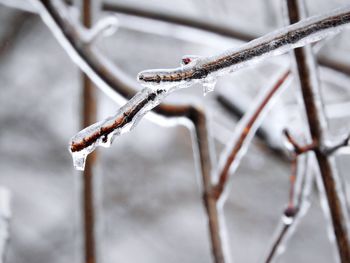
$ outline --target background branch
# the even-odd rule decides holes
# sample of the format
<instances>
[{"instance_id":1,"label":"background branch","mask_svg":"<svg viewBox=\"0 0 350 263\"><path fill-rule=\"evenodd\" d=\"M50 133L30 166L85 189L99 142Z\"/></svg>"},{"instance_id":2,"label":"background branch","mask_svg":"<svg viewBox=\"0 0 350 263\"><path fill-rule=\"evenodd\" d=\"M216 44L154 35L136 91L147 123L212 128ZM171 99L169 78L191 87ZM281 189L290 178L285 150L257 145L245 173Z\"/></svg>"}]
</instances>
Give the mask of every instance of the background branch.
<instances>
[{"instance_id":1,"label":"background branch","mask_svg":"<svg viewBox=\"0 0 350 263\"><path fill-rule=\"evenodd\" d=\"M78 64L100 87L103 86L103 90L109 94L115 94L111 96L118 102L131 98L136 93L137 85L133 84L121 71L116 68L89 46L83 45L80 42L77 34L68 21L59 16L54 7L48 2L42 2L45 13L41 13L44 19L48 14L53 20L61 31L65 39L58 38L71 56L72 51L80 58ZM216 263L220 263L224 262L224 255L222 241L220 236L219 221L219 213L217 207L210 200L210 195L206 194L208 181L210 183L211 166L211 162L209 146L209 138L207 133L205 113L192 106L179 106L162 104L155 108L154 112L167 118L185 118L193 122L195 128L196 138L195 142L198 144L198 148L200 160L201 173L203 180L203 199L209 219L209 225L213 255ZM66 41L71 45L71 48L67 48ZM50 29L55 30L49 22ZM89 66L88 70L83 66Z\"/></svg>"},{"instance_id":2,"label":"background branch","mask_svg":"<svg viewBox=\"0 0 350 263\"><path fill-rule=\"evenodd\" d=\"M272 99L280 89L287 80L290 73L288 69L288 71L283 73L282 75L267 93L259 102L256 107L252 109L252 114L247 113L241 120L235 131L234 140L232 144L227 146L224 152L219 161L218 183L215 186L215 191L218 197L222 194L229 179L230 169L232 167L237 168L243 154L243 151L256 131L258 126L257 122L261 117L267 110Z\"/></svg>"},{"instance_id":3,"label":"background branch","mask_svg":"<svg viewBox=\"0 0 350 263\"><path fill-rule=\"evenodd\" d=\"M93 263L97 262L96 256L95 235L95 220L94 197L94 186L93 181L94 175L93 171L96 160L96 151L87 158L85 169L82 174L83 184L82 194L83 208L84 230L84 245L85 263ZM81 125L83 128L96 122L97 108L97 100L94 86L92 82L86 74L82 71L81 75L82 79L82 120ZM92 0L83 0L81 13L82 23L88 29L93 26L93 5Z\"/></svg>"},{"instance_id":4,"label":"background branch","mask_svg":"<svg viewBox=\"0 0 350 263\"><path fill-rule=\"evenodd\" d=\"M335 167L334 161L321 150L325 144L327 125L326 117L322 105L322 98L320 93L315 64L310 45L294 50L294 55L297 63L297 67L302 94L310 133L313 141L317 143L314 150L326 192L328 203L330 209L334 232L336 238L339 255L342 262L350 262L350 247L348 233L348 211L345 197L342 186ZM288 11L290 23L295 23L301 19L300 2L296 0L287 0Z\"/></svg>"},{"instance_id":5,"label":"background branch","mask_svg":"<svg viewBox=\"0 0 350 263\"><path fill-rule=\"evenodd\" d=\"M306 146L301 148L308 149L305 151L300 151L300 146L296 144L294 139L287 131L285 134L289 142L292 146L291 153L291 165L290 186L289 197L287 207L282 215L280 222L280 226L278 227L271 246L266 257L265 262L268 263L273 262L281 252L289 239L294 232L297 224L307 212L310 204L309 198L312 188L313 177L311 171L309 168L310 156L306 153L311 150Z\"/></svg>"}]
</instances>

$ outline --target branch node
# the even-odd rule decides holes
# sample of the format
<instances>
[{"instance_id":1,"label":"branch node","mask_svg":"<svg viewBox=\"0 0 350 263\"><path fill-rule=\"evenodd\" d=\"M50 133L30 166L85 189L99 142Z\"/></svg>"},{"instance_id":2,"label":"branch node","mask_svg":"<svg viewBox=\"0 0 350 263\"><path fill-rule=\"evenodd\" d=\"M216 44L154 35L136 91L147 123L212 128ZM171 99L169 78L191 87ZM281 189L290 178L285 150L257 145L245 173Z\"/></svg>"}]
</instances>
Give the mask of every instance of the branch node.
<instances>
[{"instance_id":1,"label":"branch node","mask_svg":"<svg viewBox=\"0 0 350 263\"><path fill-rule=\"evenodd\" d=\"M303 154L309 151L312 151L316 149L318 145L318 142L315 140L314 139L312 143L301 146L296 140L290 133L287 128L282 131L286 139L286 147L288 151L292 157Z\"/></svg>"}]
</instances>

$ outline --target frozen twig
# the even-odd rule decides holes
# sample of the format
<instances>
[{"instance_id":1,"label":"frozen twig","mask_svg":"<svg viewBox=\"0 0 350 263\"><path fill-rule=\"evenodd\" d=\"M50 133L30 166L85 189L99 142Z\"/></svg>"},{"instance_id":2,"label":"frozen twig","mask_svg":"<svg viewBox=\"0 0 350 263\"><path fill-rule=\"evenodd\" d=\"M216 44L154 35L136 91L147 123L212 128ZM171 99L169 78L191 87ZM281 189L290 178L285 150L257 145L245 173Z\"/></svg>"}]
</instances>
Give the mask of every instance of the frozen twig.
<instances>
[{"instance_id":1,"label":"frozen twig","mask_svg":"<svg viewBox=\"0 0 350 263\"><path fill-rule=\"evenodd\" d=\"M350 145L350 135L347 135L346 137L342 139L338 142L333 142L329 145L328 145L324 148L324 152L326 155L330 155L343 148L344 147L349 147Z\"/></svg>"},{"instance_id":2,"label":"frozen twig","mask_svg":"<svg viewBox=\"0 0 350 263\"><path fill-rule=\"evenodd\" d=\"M128 79L124 74L103 57L91 46L83 44L77 31L67 17L67 9L59 2L55 3L59 5L54 7L50 1L37 0L33 0L36 5L41 16L73 60L103 91L118 103L122 103L133 96L138 88L136 84ZM220 212L215 204L211 201L212 199L208 192L208 183L210 182L211 166L211 161L209 145L210 138L207 133L205 113L193 106L179 106L162 104L153 109L155 113L163 117L178 120L185 119L193 123L196 136L194 141L198 148L200 165L200 173L203 179L203 198L208 215L210 233L213 255L216 263L224 263L223 242L220 236ZM137 109L133 108L129 113L136 114ZM156 115L152 115L151 121L155 119ZM149 100L155 95L150 95ZM164 118L162 118L162 123L164 123Z\"/></svg>"},{"instance_id":3,"label":"frozen twig","mask_svg":"<svg viewBox=\"0 0 350 263\"><path fill-rule=\"evenodd\" d=\"M130 98L134 93L124 81L111 72L109 72L109 66L105 67L106 62L93 48L81 47L74 27L72 27L62 11L62 6L59 1L31 0L38 5L39 13L53 31L60 42L68 51L77 64L105 91L115 97L115 93L111 92L111 87L119 91L120 95ZM113 133L127 131L127 129L120 129L126 125L130 127L136 121L144 114L160 103L160 102L166 94L173 90L173 83L168 86L156 88L149 87L140 92L133 100L132 102L125 105L117 115L113 118L93 126L88 132L89 135L96 135L96 131L102 132L96 140L90 144L86 143L86 148L90 147L99 140L100 143L105 144L111 141ZM212 193L206 189L204 193L204 199L207 207L212 207L212 210L208 209L209 221L211 228L212 239L215 238L220 241L219 235L220 229L218 222L219 214L216 201L212 197ZM162 112L164 116L180 118L190 118L194 123L195 117L187 117L193 113L186 108L174 106L165 106L156 108L155 112ZM202 169L205 169L208 175L208 168L204 165L209 153L204 152L205 146L199 146L202 150L201 157ZM196 125L197 134L202 133L204 128ZM341 22L347 23L348 13L342 17ZM220 249L221 245L217 246L213 245L214 254ZM221 263L220 250L215 258ZM183 67L184 70L193 66L193 62ZM194 61L196 66L202 59ZM332 23L340 20L336 19L328 22ZM172 78L169 82L176 82L176 79ZM100 128L109 128L107 134L105 129ZM202 137L198 136L197 140L200 141ZM83 145L87 142L82 139ZM56 7L51 4L56 3ZM317 35L317 40L321 37ZM324 18L324 22L328 19ZM312 41L317 41L313 38ZM334 24L338 26L341 24Z\"/></svg>"},{"instance_id":4,"label":"frozen twig","mask_svg":"<svg viewBox=\"0 0 350 263\"><path fill-rule=\"evenodd\" d=\"M168 13L161 13L156 10L151 10L143 8L139 8L139 6L122 5L122 4L115 2L103 2L102 8L106 11L114 12L123 14L128 15L141 17L165 22L194 28L214 33L223 36L238 39L244 41L249 41L257 37L252 34L247 33L243 31L232 29L232 27L224 27L220 25L216 25L211 23L207 21L201 21L194 19L190 17Z\"/></svg>"},{"instance_id":5,"label":"frozen twig","mask_svg":"<svg viewBox=\"0 0 350 263\"><path fill-rule=\"evenodd\" d=\"M185 66L173 69L148 70L140 72L138 76L139 81L145 86L178 85L189 83L203 82L208 78L215 78L220 75L237 70L250 63L254 60L265 58L272 55L278 55L286 52L292 49L312 43L328 36L333 33L338 32L340 28L350 22L350 6L343 9L334 11L325 15L313 17L281 29L259 38L241 46L240 48L227 51L220 55L204 58L198 58L195 62Z\"/></svg>"},{"instance_id":6,"label":"frozen twig","mask_svg":"<svg viewBox=\"0 0 350 263\"><path fill-rule=\"evenodd\" d=\"M257 122L266 111L269 107L270 102L280 88L285 84L290 72L288 71L283 73L283 74L266 94L262 98L255 107L250 110L252 111L247 113L241 120L235 131L233 138L233 143L227 145L227 146L220 158L219 163L218 177L218 181L215 187L216 196L220 197L226 186L229 178L230 169L236 169L238 166L241 158L244 153L243 149L247 149L244 146L248 144L251 138L252 138L258 127Z\"/></svg>"},{"instance_id":7,"label":"frozen twig","mask_svg":"<svg viewBox=\"0 0 350 263\"><path fill-rule=\"evenodd\" d=\"M194 137L193 135L195 156L196 156L198 150L199 160L199 166L201 170L203 198L204 205L208 218L208 223L211 241L212 253L215 263L221 263L230 262L229 257L227 241L224 236L225 228L223 217L222 206L217 202L217 198L213 195L212 186L212 176L211 178L212 170L211 149L209 140L210 136L208 134L206 115L200 110L190 107L188 111L191 114L187 115L194 125Z\"/></svg>"},{"instance_id":8,"label":"frozen twig","mask_svg":"<svg viewBox=\"0 0 350 263\"><path fill-rule=\"evenodd\" d=\"M334 233L336 238L337 246L341 262L350 262L350 246L348 232L349 216L343 187L335 166L334 160L325 153L323 149L327 140L327 123L326 118L322 104L322 99L319 88L318 79L316 71L316 67L310 45L294 50L294 55L297 63L297 67L300 83L309 129L313 142L317 142L314 150L324 186L331 215ZM301 11L301 3L297 0L287 0L288 11L289 15L289 20L291 24L298 22L303 15Z\"/></svg>"},{"instance_id":9,"label":"frozen twig","mask_svg":"<svg viewBox=\"0 0 350 263\"><path fill-rule=\"evenodd\" d=\"M205 32L217 34L223 37L227 37L236 40L248 42L260 36L251 33L229 27L224 26L184 16L167 13L160 13L156 11L142 8L138 6L125 5L117 3L103 2L101 8L105 11L150 19L157 21L161 21L173 24L201 30ZM317 60L320 64L333 69L338 70L350 75L350 67L347 63L340 62L332 57L327 56L327 57L322 56ZM12 7L14 7L20 10L32 12L36 12L32 5L28 4L27 0L0 0L0 3ZM65 3L72 4L72 1L68 0Z\"/></svg>"},{"instance_id":10,"label":"frozen twig","mask_svg":"<svg viewBox=\"0 0 350 263\"><path fill-rule=\"evenodd\" d=\"M301 156L314 148L314 144L304 146L300 146L286 129L284 133L290 146L291 164L290 187L288 203L287 207L282 215L280 225L277 230L272 244L265 260L266 263L273 262L277 255L281 253L287 241L294 231L296 224L307 212L309 205L308 199L311 192L313 179L310 169L308 169L310 159L307 155Z\"/></svg>"}]
</instances>

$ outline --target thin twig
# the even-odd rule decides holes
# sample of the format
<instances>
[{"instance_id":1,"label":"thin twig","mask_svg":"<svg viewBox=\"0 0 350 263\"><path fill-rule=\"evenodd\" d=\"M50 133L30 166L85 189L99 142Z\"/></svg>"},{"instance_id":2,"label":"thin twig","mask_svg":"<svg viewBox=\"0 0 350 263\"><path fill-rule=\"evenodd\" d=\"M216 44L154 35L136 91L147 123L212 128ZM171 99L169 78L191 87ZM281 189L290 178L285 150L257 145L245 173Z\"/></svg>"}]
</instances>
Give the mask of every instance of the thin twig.
<instances>
[{"instance_id":1,"label":"thin twig","mask_svg":"<svg viewBox=\"0 0 350 263\"><path fill-rule=\"evenodd\" d=\"M281 248L286 242L293 232L296 226L296 224L307 211L308 207L307 199L311 192L311 183L313 180L309 178L311 174L308 168L308 163L310 158L306 154L304 169L300 169L297 165L301 162L302 157L300 155L304 154L313 149L308 145L301 147L286 129L284 133L288 141L293 147L291 154L291 165L290 186L288 204L281 218L281 226L278 228L277 233L272 244L265 261L267 263L273 262Z\"/></svg>"},{"instance_id":2,"label":"thin twig","mask_svg":"<svg viewBox=\"0 0 350 263\"><path fill-rule=\"evenodd\" d=\"M335 168L334 161L322 151L326 139L327 125L326 118L322 104L322 99L319 88L315 65L312 55L311 46L307 46L293 50L295 55L302 93L307 119L312 140L317 143L314 150L322 178L330 211L340 259L342 263L350 262L350 246L348 234L348 210L345 197L342 186ZM301 19L300 4L297 0L287 0L290 23L296 23Z\"/></svg>"},{"instance_id":3,"label":"thin twig","mask_svg":"<svg viewBox=\"0 0 350 263\"><path fill-rule=\"evenodd\" d=\"M216 100L227 112L228 113L234 118L234 117L240 119L244 116L245 112L244 110L238 107L230 100L225 96L223 95L218 95L217 97L216 95ZM256 133L257 137L266 142L268 146L272 148L272 146L268 144L267 140L268 134L267 136L267 131L265 130L261 127L259 127Z\"/></svg>"},{"instance_id":4,"label":"thin twig","mask_svg":"<svg viewBox=\"0 0 350 263\"><path fill-rule=\"evenodd\" d=\"M94 188L93 181L94 175L93 171L96 158L96 152L95 152L87 158L85 170L83 172L83 201L84 235L84 247L85 263L96 263L95 249L96 251L95 242L95 232L94 234L95 224L94 199ZM85 127L96 122L97 108L97 100L94 87L92 82L86 74L82 71L82 127ZM82 19L82 24L87 28L92 28L93 19L92 0L83 0L81 13Z\"/></svg>"},{"instance_id":5,"label":"thin twig","mask_svg":"<svg viewBox=\"0 0 350 263\"><path fill-rule=\"evenodd\" d=\"M189 17L167 13L160 14L159 12L152 10L144 9L137 6L121 5L118 3L102 2L102 9L108 12L113 12L133 16L141 17L158 21L161 21L173 24L185 26L216 34L233 39L247 42L259 37L258 35L253 34L237 29L232 29L232 27L227 27L217 24L208 23L207 21L203 21ZM350 75L350 66L344 62L340 62L332 57L327 56L327 57L322 56L318 58L318 62L322 65L347 74ZM17 5L11 0L0 0L0 3L25 11L34 13L35 11L31 5ZM72 0L66 0L66 4L72 4Z\"/></svg>"},{"instance_id":6,"label":"thin twig","mask_svg":"<svg viewBox=\"0 0 350 263\"><path fill-rule=\"evenodd\" d=\"M124 101L131 98L136 92L137 86L127 78L117 69L101 56L96 54L94 50L82 44L74 30L67 20L59 16L59 15L49 1L40 1L45 9L41 10L40 14L44 20L52 20L47 22L51 30L60 30L62 35L57 36L60 42L69 54L77 56L74 60L80 68L85 71L88 76L96 82L97 85L118 102ZM162 116L169 118L185 118L191 121L194 125L196 136L195 142L198 147L201 171L201 175L203 179L203 197L209 220L209 225L212 248L215 263L224 263L223 243L220 236L219 213L217 208L211 200L211 196L207 193L208 189L208 182L210 182L211 166L211 161L209 145L209 139L206 126L206 118L204 113L200 110L192 106L179 106L162 104L154 109L154 112Z\"/></svg>"},{"instance_id":7,"label":"thin twig","mask_svg":"<svg viewBox=\"0 0 350 263\"><path fill-rule=\"evenodd\" d=\"M209 76L216 77L219 75L239 69L253 60L265 58L269 55L276 55L284 53L290 50L304 45L308 43L312 43L328 36L337 28L345 25L350 22L350 7L341 10L337 10L322 16L316 16L273 32L243 45L238 49L229 50L220 55L204 58L198 58L195 62L185 66L173 69L149 70L140 72L138 76L139 81L144 85L154 85L166 83L176 85L186 83L197 82L206 78Z\"/></svg>"},{"instance_id":8,"label":"thin twig","mask_svg":"<svg viewBox=\"0 0 350 263\"><path fill-rule=\"evenodd\" d=\"M281 87L284 84L290 73L289 70L282 75L265 96L264 98L257 107L254 112L249 118L246 123L244 127L239 131L240 133L237 140L229 150L229 154L225 158L222 168L220 168L219 174L218 181L215 187L215 191L218 197L220 197L226 186L229 178L229 171L231 166L233 166L234 162L239 162L241 158L237 158L243 147L246 143L247 138L253 134L251 133L256 131L253 128L256 122L267 107L268 104L276 93Z\"/></svg>"},{"instance_id":9,"label":"thin twig","mask_svg":"<svg viewBox=\"0 0 350 263\"><path fill-rule=\"evenodd\" d=\"M344 147L349 147L350 145L350 135L347 136L339 142L333 144L326 147L325 146L324 153L327 155L331 155L340 149L342 149Z\"/></svg>"},{"instance_id":10,"label":"thin twig","mask_svg":"<svg viewBox=\"0 0 350 263\"><path fill-rule=\"evenodd\" d=\"M156 10L152 10L140 8L138 6L122 5L118 3L103 2L102 8L106 11L114 12L128 15L146 18L180 25L194 28L214 33L223 36L238 39L244 41L249 41L257 37L256 35L250 34L243 31L237 30L232 29L232 27L226 27L207 22L208 21L202 21L180 15L177 15L169 13L161 13Z\"/></svg>"},{"instance_id":11,"label":"thin twig","mask_svg":"<svg viewBox=\"0 0 350 263\"><path fill-rule=\"evenodd\" d=\"M215 263L223 263L228 262L228 252L224 250L227 248L226 240L223 239L222 232L224 228L223 224L221 207L219 205L216 198L212 193L212 176L211 178L212 164L210 149L208 131L206 127L207 123L205 113L192 107L189 110L189 119L193 122L195 129L195 145L198 146L203 187L203 200L207 215L212 247L212 253Z\"/></svg>"},{"instance_id":12,"label":"thin twig","mask_svg":"<svg viewBox=\"0 0 350 263\"><path fill-rule=\"evenodd\" d=\"M294 154L298 155L301 154L305 153L316 148L317 144L316 140L311 143L304 146L300 146L298 142L292 137L288 130L285 129L283 132L289 143L293 146L293 150Z\"/></svg>"}]
</instances>

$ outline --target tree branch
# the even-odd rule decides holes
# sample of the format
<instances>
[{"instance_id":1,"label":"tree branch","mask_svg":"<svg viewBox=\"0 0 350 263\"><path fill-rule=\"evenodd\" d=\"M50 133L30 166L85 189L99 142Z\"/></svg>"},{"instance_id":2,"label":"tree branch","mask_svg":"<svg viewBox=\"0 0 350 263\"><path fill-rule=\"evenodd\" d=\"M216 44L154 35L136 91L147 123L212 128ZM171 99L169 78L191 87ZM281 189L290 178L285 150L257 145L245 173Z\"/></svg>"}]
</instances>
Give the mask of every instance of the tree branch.
<instances>
[{"instance_id":1,"label":"tree branch","mask_svg":"<svg viewBox=\"0 0 350 263\"><path fill-rule=\"evenodd\" d=\"M265 261L267 263L273 262L276 257L286 243L296 227L297 222L305 215L308 210L309 204L308 198L312 189L313 178L308 166L310 160L309 155L300 156L312 150L310 145L300 147L286 129L284 133L288 141L292 145L291 154L291 164L290 187L288 204L281 218L280 222L281 226L279 226ZM299 166L304 162L303 167Z\"/></svg>"},{"instance_id":2,"label":"tree branch","mask_svg":"<svg viewBox=\"0 0 350 263\"><path fill-rule=\"evenodd\" d=\"M140 72L137 79L145 86L151 86L168 84L169 85L180 85L186 83L192 84L201 81L210 76L215 78L220 75L237 70L246 65L253 60L265 58L271 55L278 55L298 47L315 42L333 33L336 28L340 28L350 22L350 6L342 10L337 10L322 16L315 16L290 26L281 29L259 38L243 45L238 49L229 50L220 55L204 58L198 58L195 62L185 66L173 69L163 70L149 70Z\"/></svg>"},{"instance_id":3,"label":"tree branch","mask_svg":"<svg viewBox=\"0 0 350 263\"><path fill-rule=\"evenodd\" d=\"M93 181L94 175L93 170L97 156L95 152L87 158L85 170L83 172L82 194L83 208L84 234L84 245L85 263L96 263L95 228L95 220L94 197L94 186ZM86 74L82 71L82 118L81 125L83 128L96 122L97 108L97 100L94 86L92 82ZM89 29L93 26L93 6L92 0L83 0L81 14L82 20L82 24Z\"/></svg>"},{"instance_id":4,"label":"tree branch","mask_svg":"<svg viewBox=\"0 0 350 263\"><path fill-rule=\"evenodd\" d=\"M189 110L189 119L193 122L195 129L195 133L193 137L194 141L194 145L198 145L198 151L200 162L203 190L203 202L208 218L208 222L212 248L212 253L215 263L224 263L229 261L229 252L224 250L228 248L227 241L223 238L222 234L225 227L223 217L222 208L218 203L216 198L213 194L212 187L212 179L211 174L212 168L211 151L208 138L211 138L208 134L206 116L203 112L192 107ZM195 155L196 157L196 149L194 149Z\"/></svg>"},{"instance_id":5,"label":"tree branch","mask_svg":"<svg viewBox=\"0 0 350 263\"><path fill-rule=\"evenodd\" d=\"M286 81L291 71L287 71L282 75L268 92L262 99L257 106L253 109L251 114L246 113L245 117L241 119L241 123L237 127L235 133L234 139L234 143L228 146L224 151L226 154L222 155L219 161L219 175L217 184L215 186L215 190L217 197L220 197L226 186L229 179L229 172L231 167L237 167L243 154L242 151L249 141L257 130L257 121L266 111L271 100L280 89Z\"/></svg>"},{"instance_id":6,"label":"tree branch","mask_svg":"<svg viewBox=\"0 0 350 263\"><path fill-rule=\"evenodd\" d=\"M319 88L315 64L310 45L294 50L294 55L297 63L297 67L307 119L312 140L317 143L314 150L326 192L327 199L331 214L334 232L336 238L339 255L342 262L350 262L350 246L348 234L348 211L345 196L340 180L336 171L334 161L322 150L325 145L327 128L327 123L326 118L322 104L322 99ZM297 0L287 0L290 23L295 23L301 19L300 4Z\"/></svg>"},{"instance_id":7,"label":"tree branch","mask_svg":"<svg viewBox=\"0 0 350 263\"><path fill-rule=\"evenodd\" d=\"M35 0L37 4L42 4L39 8L42 17L53 31L60 42L66 50L78 65L91 79L95 81L98 86L115 100L121 102L132 97L135 93L137 85L129 80L123 73L116 68L89 46L82 44L73 26L59 14L49 1ZM163 104L153 109L155 113L167 118L186 119L193 123L196 136L195 145L198 146L199 157L203 187L203 201L205 205L209 220L209 225L212 248L213 255L216 263L221 263L225 262L222 241L220 234L220 214L215 204L211 201L211 197L208 193L208 183L210 183L211 163L209 144L210 139L207 134L206 119L205 114L200 110L190 105L179 106ZM134 109L128 113L129 119L132 114L136 114L139 109ZM154 120L156 115L153 114L151 120ZM56 33L58 29L60 34Z\"/></svg>"}]
</instances>

